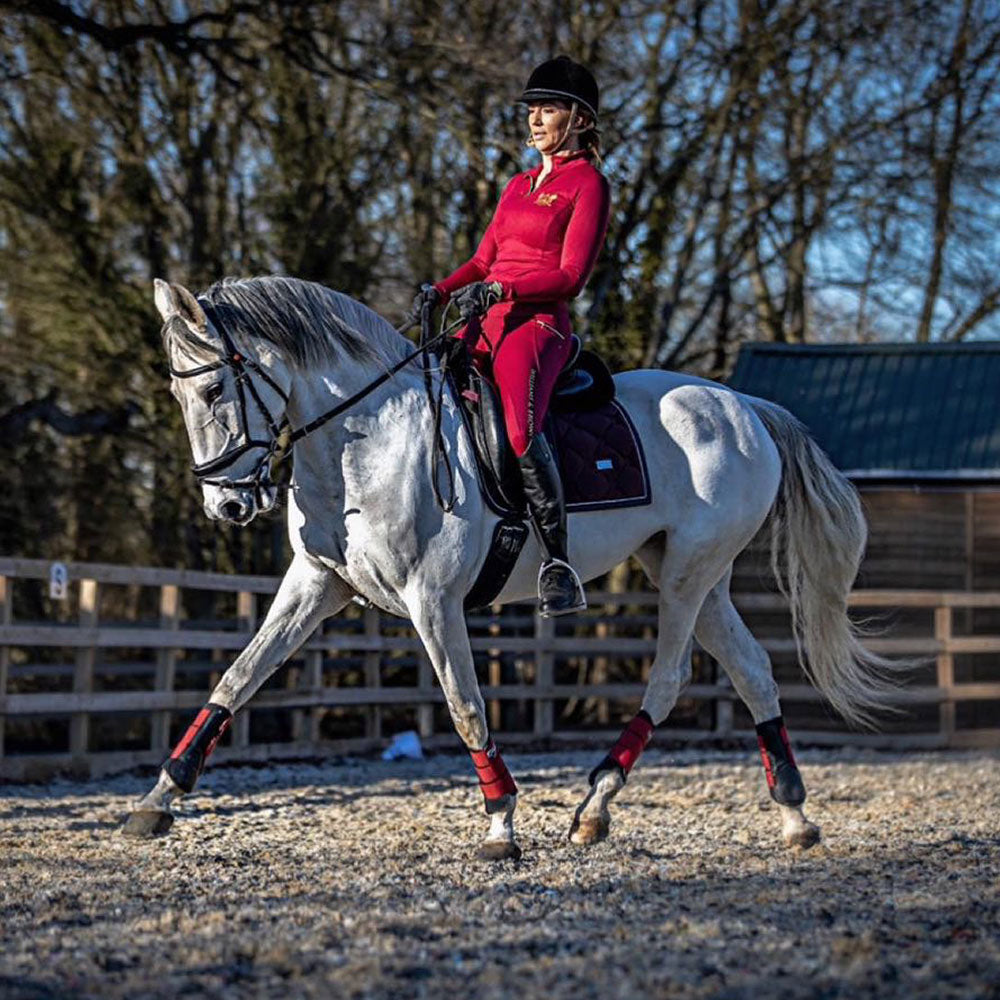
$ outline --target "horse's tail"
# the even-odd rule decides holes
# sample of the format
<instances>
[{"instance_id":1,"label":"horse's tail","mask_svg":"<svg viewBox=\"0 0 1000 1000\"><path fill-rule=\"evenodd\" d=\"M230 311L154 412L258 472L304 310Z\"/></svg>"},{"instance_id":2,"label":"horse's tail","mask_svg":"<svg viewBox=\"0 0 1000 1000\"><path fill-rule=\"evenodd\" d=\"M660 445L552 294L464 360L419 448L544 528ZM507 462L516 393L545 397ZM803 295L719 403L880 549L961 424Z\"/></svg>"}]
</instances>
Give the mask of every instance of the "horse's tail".
<instances>
[{"instance_id":1,"label":"horse's tail","mask_svg":"<svg viewBox=\"0 0 1000 1000\"><path fill-rule=\"evenodd\" d=\"M867 527L857 492L814 441L799 420L781 406L751 397L749 401L779 450L783 471L780 487L771 515L771 566L780 589L788 599L800 665L811 681L849 723L873 727L875 712L890 708L893 695L899 687L896 677L910 663L896 663L871 652L861 643L861 631L847 614L847 598L857 574L866 543Z\"/></svg>"}]
</instances>

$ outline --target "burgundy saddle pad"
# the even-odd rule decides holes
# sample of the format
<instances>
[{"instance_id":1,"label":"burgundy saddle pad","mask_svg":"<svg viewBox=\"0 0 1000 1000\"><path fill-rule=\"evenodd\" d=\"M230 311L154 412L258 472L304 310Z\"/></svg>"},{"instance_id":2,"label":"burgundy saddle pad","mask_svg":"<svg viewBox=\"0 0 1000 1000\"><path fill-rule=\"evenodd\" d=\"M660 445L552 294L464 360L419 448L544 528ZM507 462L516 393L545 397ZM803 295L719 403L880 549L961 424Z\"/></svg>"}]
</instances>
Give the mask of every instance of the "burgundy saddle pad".
<instances>
[{"instance_id":1,"label":"burgundy saddle pad","mask_svg":"<svg viewBox=\"0 0 1000 1000\"><path fill-rule=\"evenodd\" d=\"M546 430L559 462L568 511L581 511L645 505L651 501L649 478L643 450L632 422L624 408L615 399L595 410L562 414L552 412L546 424Z\"/></svg>"}]
</instances>

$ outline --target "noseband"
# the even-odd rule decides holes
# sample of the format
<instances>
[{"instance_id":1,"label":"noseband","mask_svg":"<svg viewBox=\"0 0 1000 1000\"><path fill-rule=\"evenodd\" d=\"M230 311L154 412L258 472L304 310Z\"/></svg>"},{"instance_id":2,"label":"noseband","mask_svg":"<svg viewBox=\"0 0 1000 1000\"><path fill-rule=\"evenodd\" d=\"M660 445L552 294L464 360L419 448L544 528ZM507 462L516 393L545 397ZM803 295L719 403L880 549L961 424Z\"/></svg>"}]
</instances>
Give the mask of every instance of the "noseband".
<instances>
[{"instance_id":1,"label":"noseband","mask_svg":"<svg viewBox=\"0 0 1000 1000\"><path fill-rule=\"evenodd\" d=\"M422 310L420 320L422 331L420 346L353 395L305 425L293 431L287 418L275 419L262 399L250 375L257 375L278 394L287 406L290 397L256 361L238 350L214 309L201 305L221 338L223 349L216 361L191 369L178 370L168 363L170 376L180 379L190 378L227 368L233 372L238 394L238 408L242 441L209 461L192 466L192 471L201 484L227 488L253 489L259 505L263 490L272 484L275 469L290 453L295 443L347 410L395 375L412 361L440 343L462 320L445 327L434 337L429 336L431 307L428 302ZM261 449L262 455L248 475L240 479L217 475L254 449ZM247 393L265 421L269 434L269 440L251 438L247 414ZM404 323L396 332L402 335L418 321L414 319Z\"/></svg>"}]
</instances>

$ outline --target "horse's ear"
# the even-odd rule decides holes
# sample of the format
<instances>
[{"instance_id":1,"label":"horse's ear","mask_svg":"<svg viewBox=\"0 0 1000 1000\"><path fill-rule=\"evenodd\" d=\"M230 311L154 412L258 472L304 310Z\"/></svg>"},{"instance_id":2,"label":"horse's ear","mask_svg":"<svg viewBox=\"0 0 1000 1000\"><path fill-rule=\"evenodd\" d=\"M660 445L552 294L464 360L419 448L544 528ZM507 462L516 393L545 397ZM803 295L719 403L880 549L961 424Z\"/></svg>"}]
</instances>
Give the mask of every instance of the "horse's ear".
<instances>
[{"instance_id":1,"label":"horse's ear","mask_svg":"<svg viewBox=\"0 0 1000 1000\"><path fill-rule=\"evenodd\" d=\"M167 322L177 311L170 288L168 283L157 277L154 281L154 300L163 322Z\"/></svg>"},{"instance_id":2,"label":"horse's ear","mask_svg":"<svg viewBox=\"0 0 1000 1000\"><path fill-rule=\"evenodd\" d=\"M164 322L177 314L203 335L207 333L207 317L193 294L180 284L168 283L158 278L154 282L154 297L156 305Z\"/></svg>"}]
</instances>

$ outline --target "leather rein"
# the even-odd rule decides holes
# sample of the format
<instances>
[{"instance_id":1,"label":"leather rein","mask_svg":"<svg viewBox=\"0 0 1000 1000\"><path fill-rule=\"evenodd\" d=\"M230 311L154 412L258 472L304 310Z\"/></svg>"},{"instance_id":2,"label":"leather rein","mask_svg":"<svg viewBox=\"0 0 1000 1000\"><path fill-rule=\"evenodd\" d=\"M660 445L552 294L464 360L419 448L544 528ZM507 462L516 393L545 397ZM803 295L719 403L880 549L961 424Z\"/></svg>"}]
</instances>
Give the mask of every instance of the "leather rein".
<instances>
[{"instance_id":1,"label":"leather rein","mask_svg":"<svg viewBox=\"0 0 1000 1000\"><path fill-rule=\"evenodd\" d=\"M348 410L390 379L416 358L423 356L425 379L428 383L428 395L434 405L429 386L430 370L425 359L428 352L446 338L463 319L446 326L442 318L442 328L437 335L430 337L431 305L425 302L420 315L421 336L418 348L348 398L294 431L287 418L275 419L262 398L251 376L256 375L278 394L287 406L289 396L258 362L238 349L213 309L204 310L221 337L223 348L216 360L192 369L178 370L168 363L169 374L176 379L186 379L227 368L234 373L242 440L211 460L191 466L191 470L201 484L227 488L253 489L260 504L262 491L272 484L276 469L290 454L295 443ZM261 450L261 456L253 468L245 477L237 479L216 475L227 469L249 452L257 449ZM247 395L265 421L270 437L266 440L253 438L249 431ZM439 395L435 417L436 445L440 446L440 413L441 399ZM395 330L403 335L418 322L411 318ZM435 493L444 508L450 510L451 504L445 505L439 494L435 477Z\"/></svg>"}]
</instances>

